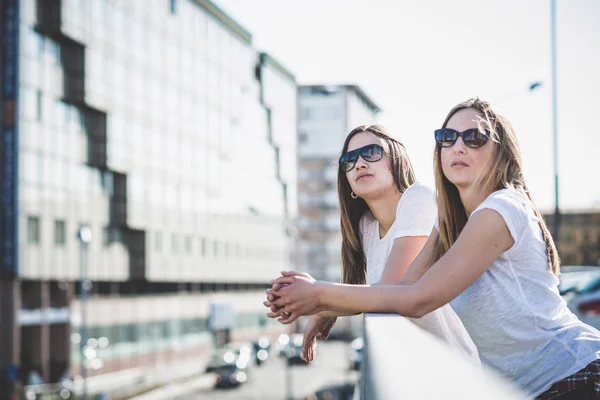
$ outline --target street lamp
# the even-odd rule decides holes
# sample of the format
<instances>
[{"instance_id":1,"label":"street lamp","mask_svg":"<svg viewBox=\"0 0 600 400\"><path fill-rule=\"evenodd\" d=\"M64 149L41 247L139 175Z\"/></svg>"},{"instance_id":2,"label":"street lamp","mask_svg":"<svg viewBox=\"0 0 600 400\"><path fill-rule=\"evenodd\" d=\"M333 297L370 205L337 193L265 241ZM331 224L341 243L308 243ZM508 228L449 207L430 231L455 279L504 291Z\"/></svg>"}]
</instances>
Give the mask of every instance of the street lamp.
<instances>
[{"instance_id":1,"label":"street lamp","mask_svg":"<svg viewBox=\"0 0 600 400\"><path fill-rule=\"evenodd\" d=\"M558 142L557 103L557 66L556 43L556 0L551 0L551 70L552 92L552 116L553 138L553 160L554 182L554 200L555 206L553 224L553 230L552 234L558 251L559 244L560 214L559 201L559 188L558 165Z\"/></svg>"},{"instance_id":2,"label":"street lamp","mask_svg":"<svg viewBox=\"0 0 600 400\"><path fill-rule=\"evenodd\" d=\"M289 259L293 270L296 266L296 240L298 233L298 228L295 226L294 221L288 221L288 222L285 228L285 232L290 241L289 248ZM292 375L289 363L289 360L286 359L285 364L285 394L286 392L285 400L293 400L293 382ZM291 341L291 334L290 339Z\"/></svg>"},{"instance_id":3,"label":"street lamp","mask_svg":"<svg viewBox=\"0 0 600 400\"><path fill-rule=\"evenodd\" d=\"M81 288L80 302L81 308L81 340L80 345L82 376L82 400L87 400L87 386L86 379L87 377L86 356L85 352L88 340L87 309L87 300L90 283L87 277L87 251L89 243L92 241L92 230L87 226L80 226L77 236L81 246L81 278L80 276Z\"/></svg>"}]
</instances>

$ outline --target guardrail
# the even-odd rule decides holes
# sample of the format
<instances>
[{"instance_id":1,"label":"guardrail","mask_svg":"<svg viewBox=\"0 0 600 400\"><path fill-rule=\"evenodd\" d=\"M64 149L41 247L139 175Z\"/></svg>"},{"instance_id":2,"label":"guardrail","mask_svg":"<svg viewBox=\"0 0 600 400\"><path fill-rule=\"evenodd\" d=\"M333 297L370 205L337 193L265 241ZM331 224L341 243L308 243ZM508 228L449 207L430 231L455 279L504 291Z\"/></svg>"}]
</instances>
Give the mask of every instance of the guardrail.
<instances>
[{"instance_id":1,"label":"guardrail","mask_svg":"<svg viewBox=\"0 0 600 400\"><path fill-rule=\"evenodd\" d=\"M364 319L364 341L363 358L361 364L361 375L354 399L375 400L457 399L516 400L526 400L526 396L492 373L476 365L465 356L452 349L436 337L422 330L405 318L395 315L367 314Z\"/></svg>"}]
</instances>

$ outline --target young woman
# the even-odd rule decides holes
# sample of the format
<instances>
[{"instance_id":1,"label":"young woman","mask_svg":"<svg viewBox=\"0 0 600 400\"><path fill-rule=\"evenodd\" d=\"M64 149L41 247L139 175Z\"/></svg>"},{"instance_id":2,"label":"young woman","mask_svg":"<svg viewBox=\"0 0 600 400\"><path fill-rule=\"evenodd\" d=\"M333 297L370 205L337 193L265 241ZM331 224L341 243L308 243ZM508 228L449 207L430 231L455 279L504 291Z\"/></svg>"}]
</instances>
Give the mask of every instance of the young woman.
<instances>
[{"instance_id":1,"label":"young woman","mask_svg":"<svg viewBox=\"0 0 600 400\"><path fill-rule=\"evenodd\" d=\"M309 315L328 310L338 313L359 312L398 313L405 316L419 317L450 302L477 346L482 363L497 371L531 396L540 399L567 399L600 398L600 332L580 322L569 310L557 291L559 266L556 248L540 213L530 198L523 176L519 149L512 126L486 102L473 99L460 104L451 110L440 129L435 132L436 146L434 157L438 208L438 222L428 241L398 285L349 285L318 282L307 275L290 272L272 282L278 286L271 294L278 297L273 303L290 314L282 323L289 323L301 315Z\"/></svg>"},{"instance_id":2,"label":"young woman","mask_svg":"<svg viewBox=\"0 0 600 400\"><path fill-rule=\"evenodd\" d=\"M384 128L378 125L358 126L347 135L338 167L338 193L340 205L342 232L342 282L350 284L393 284L400 279L423 247L433 227L436 215L435 198L432 190L415 182L415 175L404 146L385 132ZM462 351L478 363L479 359L476 348L458 317L448 304L412 321L417 325ZM323 312L310 318L305 330L302 357L307 362L313 361L317 335L325 339L337 319ZM274 309L271 317L286 315Z\"/></svg>"}]
</instances>

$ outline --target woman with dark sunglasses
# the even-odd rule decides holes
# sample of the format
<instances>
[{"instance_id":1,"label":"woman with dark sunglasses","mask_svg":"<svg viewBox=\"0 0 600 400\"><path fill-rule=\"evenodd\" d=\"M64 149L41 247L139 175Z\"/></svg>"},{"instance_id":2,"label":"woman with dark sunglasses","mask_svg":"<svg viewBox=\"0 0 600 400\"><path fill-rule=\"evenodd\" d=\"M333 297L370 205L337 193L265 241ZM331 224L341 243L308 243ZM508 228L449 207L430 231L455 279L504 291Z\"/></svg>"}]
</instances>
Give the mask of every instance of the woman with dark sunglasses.
<instances>
[{"instance_id":1,"label":"woman with dark sunglasses","mask_svg":"<svg viewBox=\"0 0 600 400\"><path fill-rule=\"evenodd\" d=\"M521 158L516 137L511 125L487 103L475 98L453 107L439 130L435 132L436 145L434 159L438 209L438 219L427 243L398 284L373 286L334 284L316 281L306 274L287 273L272 282L278 286L270 294L277 297L273 304L284 309L290 316L279 321L289 324L301 315L310 315L325 311L341 314L355 312L395 313L417 318L450 302L477 346L482 363L499 373L530 396L539 399L600 399L600 332L578 320L560 296L558 290L559 259L553 240L538 209L532 201L523 177Z\"/></svg>"},{"instance_id":2,"label":"woman with dark sunglasses","mask_svg":"<svg viewBox=\"0 0 600 400\"><path fill-rule=\"evenodd\" d=\"M415 182L415 175L409 158L403 145L388 135L383 127L376 125L357 127L348 134L344 144L338 167L338 193L340 205L342 232L342 282L349 284L393 284L400 279L423 247L434 224L436 214L435 199L432 189ZM476 348L462 324L450 305L446 305L420 318L410 319L417 325L464 352L479 365L479 360ZM302 357L307 363L313 360L317 336L326 339L336 319L335 315L324 313L311 317L305 330ZM274 308L271 317L279 316L285 318L286 314Z\"/></svg>"}]
</instances>

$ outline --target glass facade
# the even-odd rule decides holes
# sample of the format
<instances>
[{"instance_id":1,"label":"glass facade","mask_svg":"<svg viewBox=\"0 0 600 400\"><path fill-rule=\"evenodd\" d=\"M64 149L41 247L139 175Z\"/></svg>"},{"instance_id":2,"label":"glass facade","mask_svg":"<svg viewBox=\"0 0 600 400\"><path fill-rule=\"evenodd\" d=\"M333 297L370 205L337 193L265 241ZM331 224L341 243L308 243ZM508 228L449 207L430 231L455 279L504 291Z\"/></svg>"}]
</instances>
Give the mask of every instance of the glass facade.
<instances>
[{"instance_id":1,"label":"glass facade","mask_svg":"<svg viewBox=\"0 0 600 400\"><path fill-rule=\"evenodd\" d=\"M212 347L215 334L226 330L233 337L282 331L280 324L265 319L263 286L283 269L290 269L292 245L288 228L296 216L296 78L272 57L253 48L251 35L208 0L7 0L3 9L0 37L4 121L2 128L0 175L4 189L2 215L1 319L13 331L0 337L2 347L14 350L0 354L0 374L5 377L14 365L21 366L19 377L23 382L34 369L47 382L57 382L69 368L81 364L82 350L92 362L90 373L96 375L136 366L150 367L175 362L174 353L180 358L199 356L192 352ZM77 232L83 226L91 227L92 237L83 266ZM0 379L0 393L9 392L12 386ZM84 330L90 339L83 348L81 341ZM227 320L223 326L207 322ZM88 312L82 314L82 299Z\"/></svg>"},{"instance_id":2,"label":"glass facade","mask_svg":"<svg viewBox=\"0 0 600 400\"><path fill-rule=\"evenodd\" d=\"M42 240L37 249L21 246L21 276L28 278L75 279L79 278L78 251L74 228L87 223L95 235L89 250L89 278L102 280L123 280L134 276L156 281L263 281L284 268L289 261L285 222L296 214L296 86L294 77L269 56L260 54L252 47L250 36L203 5L208 2L156 0L150 8L147 1L65 0L60 1L60 31L52 31L51 21L39 20L45 3L40 0L23 0L21 13L20 150L20 221L24 226L30 217L39 217L39 236L52 238L56 220L63 221L67 229L64 241Z\"/></svg>"}]
</instances>

